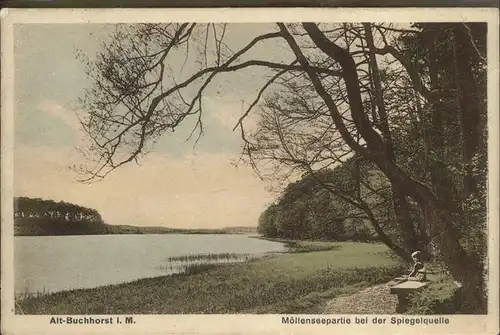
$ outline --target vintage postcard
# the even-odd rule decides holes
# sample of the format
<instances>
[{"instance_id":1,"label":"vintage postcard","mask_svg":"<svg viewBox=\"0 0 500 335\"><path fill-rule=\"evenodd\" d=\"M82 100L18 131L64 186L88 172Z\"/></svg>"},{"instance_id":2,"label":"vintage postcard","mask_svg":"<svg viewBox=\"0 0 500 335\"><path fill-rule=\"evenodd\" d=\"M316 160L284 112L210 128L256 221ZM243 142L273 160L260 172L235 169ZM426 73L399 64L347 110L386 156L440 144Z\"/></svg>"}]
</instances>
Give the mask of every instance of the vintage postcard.
<instances>
[{"instance_id":1,"label":"vintage postcard","mask_svg":"<svg viewBox=\"0 0 500 335\"><path fill-rule=\"evenodd\" d=\"M2 10L1 236L2 260L2 334L345 334L497 334L499 330L498 260L499 28L498 9L392 9L90 9Z\"/></svg>"}]
</instances>

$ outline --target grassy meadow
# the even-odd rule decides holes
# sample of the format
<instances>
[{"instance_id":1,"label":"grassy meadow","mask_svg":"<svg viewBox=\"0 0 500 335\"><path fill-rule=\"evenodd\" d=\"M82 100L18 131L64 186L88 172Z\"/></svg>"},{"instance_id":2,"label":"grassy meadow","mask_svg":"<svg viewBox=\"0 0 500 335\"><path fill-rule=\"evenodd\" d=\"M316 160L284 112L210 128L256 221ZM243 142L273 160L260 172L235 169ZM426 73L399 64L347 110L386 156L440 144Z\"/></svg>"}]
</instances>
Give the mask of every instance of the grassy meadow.
<instances>
[{"instance_id":1,"label":"grassy meadow","mask_svg":"<svg viewBox=\"0 0 500 335\"><path fill-rule=\"evenodd\" d=\"M387 247L382 244L343 242L295 242L290 245L301 252L285 253L239 263L203 266L190 269L187 273L144 279L122 284L105 286L91 289L83 289L59 292L43 296L20 300L16 305L18 314L168 314L189 313L193 314L216 313L321 313L322 303L338 295L357 291L370 285L386 281L403 272L402 265L389 256ZM305 252L307 250L328 249L327 244L330 250Z\"/></svg>"}]
</instances>

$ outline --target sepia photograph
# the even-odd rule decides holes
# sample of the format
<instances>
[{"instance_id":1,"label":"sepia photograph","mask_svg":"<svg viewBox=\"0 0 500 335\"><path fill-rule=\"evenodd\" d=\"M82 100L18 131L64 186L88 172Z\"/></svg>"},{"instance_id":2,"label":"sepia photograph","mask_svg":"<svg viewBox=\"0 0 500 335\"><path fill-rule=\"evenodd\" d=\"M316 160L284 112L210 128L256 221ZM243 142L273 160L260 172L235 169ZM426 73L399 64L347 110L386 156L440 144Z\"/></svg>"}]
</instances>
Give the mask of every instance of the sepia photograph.
<instances>
[{"instance_id":1,"label":"sepia photograph","mask_svg":"<svg viewBox=\"0 0 500 335\"><path fill-rule=\"evenodd\" d=\"M43 326L122 327L135 326L140 315L172 317L179 315L244 315L256 318L274 315L274 327L321 324L321 331L333 330L327 325L440 326L451 324L454 316L482 316L489 321L475 330L490 334L492 316L498 313L498 244L498 201L490 198L498 186L498 158L490 155L498 150L498 125L492 126L492 117L498 122L498 85L498 46L498 11L468 19L459 15L400 17L369 12L357 20L338 16L277 21L277 11L267 21L238 22L238 16L225 22L205 16L201 19L171 15L171 21L131 20L56 22L10 22L7 34L2 26L2 76L11 83L2 99L2 277L2 308L8 295L13 319L44 315Z\"/></svg>"}]
</instances>

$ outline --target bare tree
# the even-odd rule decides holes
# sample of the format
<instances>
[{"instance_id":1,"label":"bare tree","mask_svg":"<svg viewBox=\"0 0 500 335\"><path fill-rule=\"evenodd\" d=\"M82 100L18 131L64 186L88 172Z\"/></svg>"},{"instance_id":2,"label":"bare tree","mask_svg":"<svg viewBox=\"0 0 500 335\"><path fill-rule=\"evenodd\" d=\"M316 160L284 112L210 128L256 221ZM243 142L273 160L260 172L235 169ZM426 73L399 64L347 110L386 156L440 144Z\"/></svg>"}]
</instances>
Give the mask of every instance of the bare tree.
<instances>
[{"instance_id":1,"label":"bare tree","mask_svg":"<svg viewBox=\"0 0 500 335\"><path fill-rule=\"evenodd\" d=\"M376 168L372 166L371 171L360 167L361 157L354 157L351 149L343 142L341 137L334 131L335 127L324 104L315 97L315 92L299 77L282 79L283 90L267 99L258 113L260 117L257 132L246 134L244 152L253 166L265 165L268 172L264 179L286 178L292 174L303 173L314 178L318 184L333 195L338 201L346 204L348 208L355 209L348 213L344 211L342 219L352 217L361 218L369 221L381 240L402 259L410 261L411 246L398 242L389 236L384 227L394 219L388 214L387 205L393 202L390 184L380 174L373 178ZM344 175L342 180L328 179L319 176L316 172L335 168L342 165L349 175ZM355 164L345 164L349 160Z\"/></svg>"},{"instance_id":2,"label":"bare tree","mask_svg":"<svg viewBox=\"0 0 500 335\"><path fill-rule=\"evenodd\" d=\"M391 123L391 106L387 91L391 89L408 92L408 87L396 89L404 80L410 84L414 102L407 108L413 108L420 104L435 106L445 97L457 94L456 89L429 85L428 74L420 72L407 57L397 41L398 34L416 34L419 30L394 27L390 24L336 24L332 25L312 23L294 24L279 23L267 33L258 35L242 48L235 50L225 43L226 25L202 24L183 24L120 26L111 45L105 45L95 61L89 61L89 74L95 81L81 102L87 114L82 116L82 124L93 144L86 150L93 165L80 168L88 175L84 182L101 178L122 165L140 158L160 136L169 131L174 131L188 116L197 118L195 129L200 136L203 131L203 93L217 76L251 67L261 67L268 70L269 77L236 125L245 139L243 121L268 91L274 89L279 81L301 76L312 92L315 103L323 105L321 111L329 120L330 126L322 129L327 133L322 141L310 142L321 146L320 151L348 151L373 163L389 180L394 197L394 211L410 245L417 246L414 228L408 220L409 201L414 202L427 217L431 234L438 244L442 258L454 278L463 284L466 302L472 311L477 310L481 296L482 270L460 242L457 227L463 218L460 201L454 196L444 196L437 191L436 184L428 184L427 180L419 179L399 161L394 149L393 134L397 130ZM280 43L288 48L281 61L256 59L247 56L256 45L268 41ZM180 75L178 68L172 67L172 56L181 50L186 54L186 62L192 63L192 72L187 76ZM383 83L379 60L386 60L385 70L400 73L391 87ZM287 139L283 138L281 145L288 153L289 159L299 159ZM470 142L468 154L476 147ZM303 145L307 146L307 136L303 136ZM468 90L469 86L462 84L461 89ZM471 49L471 42L463 47ZM468 108L467 113L477 113Z\"/></svg>"}]
</instances>

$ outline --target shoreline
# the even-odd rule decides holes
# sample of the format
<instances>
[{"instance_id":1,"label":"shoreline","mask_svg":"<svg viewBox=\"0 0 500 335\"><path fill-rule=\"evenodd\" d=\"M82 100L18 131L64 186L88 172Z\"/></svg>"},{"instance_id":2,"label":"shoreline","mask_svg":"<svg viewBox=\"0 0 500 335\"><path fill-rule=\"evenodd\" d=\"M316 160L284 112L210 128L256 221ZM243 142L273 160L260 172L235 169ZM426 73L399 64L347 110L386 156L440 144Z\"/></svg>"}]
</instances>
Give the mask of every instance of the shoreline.
<instances>
[{"instance_id":1,"label":"shoreline","mask_svg":"<svg viewBox=\"0 0 500 335\"><path fill-rule=\"evenodd\" d=\"M126 235L183 235L190 235L188 234L197 235L249 235L251 234L241 233L219 232L176 232L154 233L139 233L133 232L135 233L117 233L83 234L65 234L53 235L55 234L49 235L50 234L44 235L23 235L17 234L12 237L58 237L73 236L71 237L78 236L103 236Z\"/></svg>"},{"instance_id":2,"label":"shoreline","mask_svg":"<svg viewBox=\"0 0 500 335\"><path fill-rule=\"evenodd\" d=\"M256 313L282 313L321 312L321 303L340 294L352 293L357 290L386 281L401 271L402 265L386 256L386 246L364 243L342 242L295 242L298 250L290 250L240 262L221 264L195 269L191 272L139 279L124 283L54 292L38 297L28 297L16 300L16 313L35 314L116 314L124 313L145 314ZM318 245L329 243L331 248L318 250Z\"/></svg>"},{"instance_id":3,"label":"shoreline","mask_svg":"<svg viewBox=\"0 0 500 335\"><path fill-rule=\"evenodd\" d=\"M38 235L30 234L14 234L13 237L53 237L76 236L100 236L123 235L176 235L174 234L185 235L191 234L196 235L251 235L246 233L233 232L219 231L198 231L194 230L192 231L180 231L158 232L119 232L115 233L111 232L101 233L69 234L36 234Z\"/></svg>"},{"instance_id":4,"label":"shoreline","mask_svg":"<svg viewBox=\"0 0 500 335\"><path fill-rule=\"evenodd\" d=\"M188 272L191 265L198 266L229 266L235 263L245 263L254 261L258 259L263 259L277 256L283 254L294 252L284 241L271 241L277 243L284 244L285 250L281 251L271 251L260 254L256 257L251 257L251 254L243 253L227 253L205 254L195 254L193 258L198 258L191 262L187 261L184 261ZM15 296L33 297L37 298L53 294L64 292L68 292L76 290L86 290L97 289L102 287L132 283L138 280L159 278L160 277L167 277L177 275L183 275L188 276L193 273L186 273L182 271L180 272L174 272L156 276L148 277L142 277L126 281L89 287L83 287L53 291L49 291L45 289L33 292L15 292ZM242 260L231 262L196 262L196 260L202 260L205 258L222 259L228 258L228 256L241 256ZM262 237L263 241L267 239L259 235L243 233L226 233L222 234L212 233L208 233L205 235L236 235L240 236L245 235L250 238L258 238ZM149 233L147 234L122 234L125 235L135 235L139 236L144 235L185 235L190 233L172 233L160 234ZM20 237L50 237L79 236L83 235L29 235ZM108 236L121 234L98 234ZM26 298L16 298L16 300L22 300ZM203 233L195 234L196 235L203 235ZM84 235L87 236L98 236L96 235ZM180 258L178 256L173 258Z\"/></svg>"}]
</instances>

